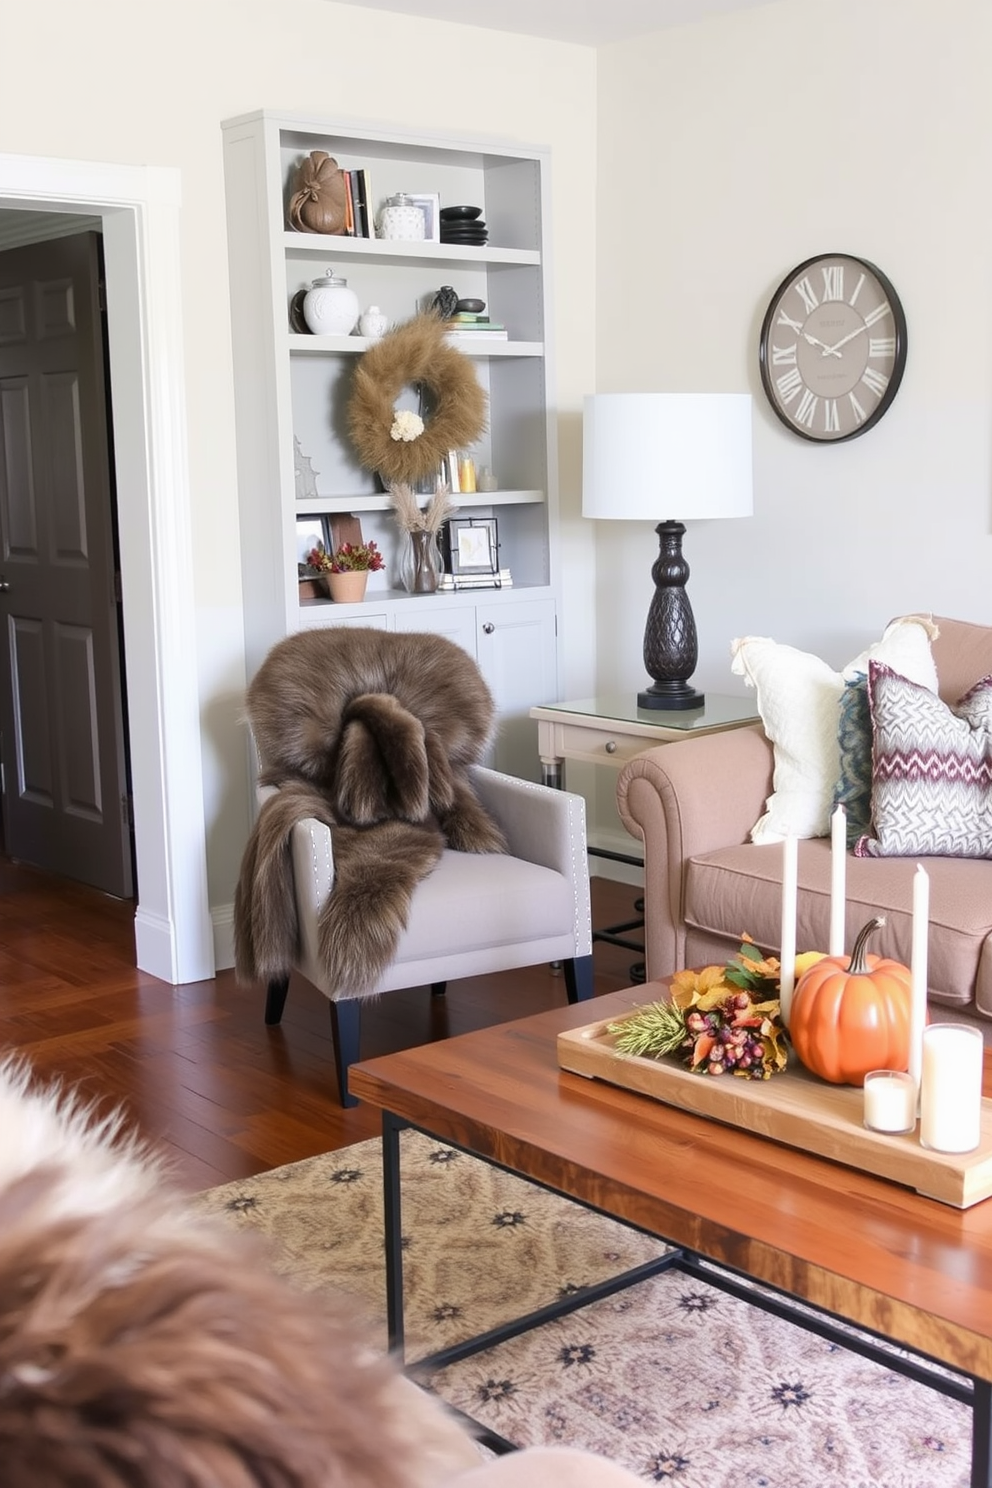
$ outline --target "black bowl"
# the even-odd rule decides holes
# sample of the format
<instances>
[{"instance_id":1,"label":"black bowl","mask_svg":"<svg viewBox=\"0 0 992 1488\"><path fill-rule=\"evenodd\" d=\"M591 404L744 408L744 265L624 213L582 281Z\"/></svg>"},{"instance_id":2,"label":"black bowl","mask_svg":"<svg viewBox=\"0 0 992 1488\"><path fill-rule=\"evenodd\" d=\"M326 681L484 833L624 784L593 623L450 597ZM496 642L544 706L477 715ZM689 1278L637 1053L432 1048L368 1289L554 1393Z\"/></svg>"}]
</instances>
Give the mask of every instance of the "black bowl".
<instances>
[{"instance_id":1,"label":"black bowl","mask_svg":"<svg viewBox=\"0 0 992 1488\"><path fill-rule=\"evenodd\" d=\"M456 311L468 313L481 313L485 308L485 301L477 298L467 298L458 300L456 307Z\"/></svg>"},{"instance_id":2,"label":"black bowl","mask_svg":"<svg viewBox=\"0 0 992 1488\"><path fill-rule=\"evenodd\" d=\"M482 213L482 207L467 205L456 205L440 209L439 216L441 221L471 220L480 217Z\"/></svg>"}]
</instances>

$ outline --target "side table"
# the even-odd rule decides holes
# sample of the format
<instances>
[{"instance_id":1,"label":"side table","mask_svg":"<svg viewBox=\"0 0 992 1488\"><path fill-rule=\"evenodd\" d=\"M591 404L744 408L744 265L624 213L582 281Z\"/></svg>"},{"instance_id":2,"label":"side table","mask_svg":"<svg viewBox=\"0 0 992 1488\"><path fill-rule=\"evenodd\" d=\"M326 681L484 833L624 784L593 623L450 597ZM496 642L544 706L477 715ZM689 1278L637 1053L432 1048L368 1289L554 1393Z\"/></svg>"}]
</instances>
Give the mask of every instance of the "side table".
<instances>
[{"instance_id":1,"label":"side table","mask_svg":"<svg viewBox=\"0 0 992 1488\"><path fill-rule=\"evenodd\" d=\"M538 743L544 784L562 788L562 765L566 759L609 765L619 770L628 760L654 746L684 738L748 726L760 726L760 720L752 699L707 693L703 708L667 711L639 709L635 692L628 697L608 696L536 706L530 710L530 716L538 721Z\"/></svg>"},{"instance_id":2,"label":"side table","mask_svg":"<svg viewBox=\"0 0 992 1488\"><path fill-rule=\"evenodd\" d=\"M760 718L751 699L707 692L704 705L698 709L665 711L638 708L633 690L628 697L609 696L537 706L530 709L530 716L538 721L538 741L543 783L561 789L563 782L562 766L567 759L619 769L633 757L657 745L734 728L760 726ZM643 945L627 938L627 932L643 928L643 898L634 901L636 918L593 931L593 938L643 954ZM643 858L590 846L589 854L643 867ZM631 980L641 984L645 974L642 960L630 967Z\"/></svg>"}]
</instances>

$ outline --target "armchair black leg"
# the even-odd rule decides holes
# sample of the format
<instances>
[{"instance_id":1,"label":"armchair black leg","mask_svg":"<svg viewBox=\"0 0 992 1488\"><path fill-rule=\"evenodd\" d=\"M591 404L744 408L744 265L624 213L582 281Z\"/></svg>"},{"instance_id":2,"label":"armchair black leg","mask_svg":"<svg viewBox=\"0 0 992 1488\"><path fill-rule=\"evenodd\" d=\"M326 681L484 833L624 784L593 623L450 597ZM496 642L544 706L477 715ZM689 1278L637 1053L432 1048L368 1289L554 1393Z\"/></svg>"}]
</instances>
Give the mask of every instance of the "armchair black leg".
<instances>
[{"instance_id":1,"label":"armchair black leg","mask_svg":"<svg viewBox=\"0 0 992 1488\"><path fill-rule=\"evenodd\" d=\"M352 1107L358 1104L357 1098L348 1092L347 1072L350 1065L358 1061L360 1053L360 1000L356 998L329 1001L330 1015L334 1045L334 1056L341 1104L345 1107Z\"/></svg>"},{"instance_id":2,"label":"armchair black leg","mask_svg":"<svg viewBox=\"0 0 992 1488\"><path fill-rule=\"evenodd\" d=\"M590 999L593 995L593 955L567 959L562 963L566 986L567 996L569 1004Z\"/></svg>"},{"instance_id":3,"label":"armchair black leg","mask_svg":"<svg viewBox=\"0 0 992 1488\"><path fill-rule=\"evenodd\" d=\"M446 992L446 982L431 983L431 993L432 997L443 996Z\"/></svg>"},{"instance_id":4,"label":"armchair black leg","mask_svg":"<svg viewBox=\"0 0 992 1488\"><path fill-rule=\"evenodd\" d=\"M274 1026L280 1023L287 996L290 977L273 979L269 982L267 990L264 1021L267 1026Z\"/></svg>"}]
</instances>

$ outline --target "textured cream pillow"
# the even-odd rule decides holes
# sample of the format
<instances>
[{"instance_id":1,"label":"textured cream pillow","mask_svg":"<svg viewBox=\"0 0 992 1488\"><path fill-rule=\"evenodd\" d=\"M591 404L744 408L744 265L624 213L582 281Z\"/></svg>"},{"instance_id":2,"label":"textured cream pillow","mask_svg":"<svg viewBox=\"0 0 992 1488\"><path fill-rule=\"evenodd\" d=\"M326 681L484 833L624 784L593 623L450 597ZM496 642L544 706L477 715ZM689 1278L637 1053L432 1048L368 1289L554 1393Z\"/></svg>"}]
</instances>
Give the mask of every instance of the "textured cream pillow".
<instances>
[{"instance_id":1,"label":"textured cream pillow","mask_svg":"<svg viewBox=\"0 0 992 1488\"><path fill-rule=\"evenodd\" d=\"M746 637L732 641L732 671L756 688L758 711L774 751L773 792L751 834L752 842L778 842L789 833L803 839L828 834L834 789L841 771L838 738L840 701L846 681L867 673L869 659L877 660L908 679L936 693L937 679L930 644L938 629L924 616L905 616L891 622L880 639L838 672L815 656L763 637Z\"/></svg>"}]
</instances>

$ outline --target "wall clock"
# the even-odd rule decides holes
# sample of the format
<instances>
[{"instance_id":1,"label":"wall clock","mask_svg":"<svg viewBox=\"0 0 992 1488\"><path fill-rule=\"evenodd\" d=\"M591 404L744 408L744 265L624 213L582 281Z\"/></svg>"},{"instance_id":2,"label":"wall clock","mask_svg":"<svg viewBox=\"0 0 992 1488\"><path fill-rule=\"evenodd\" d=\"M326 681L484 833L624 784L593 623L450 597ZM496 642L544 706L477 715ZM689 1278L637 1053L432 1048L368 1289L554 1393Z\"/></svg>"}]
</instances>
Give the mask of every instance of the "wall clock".
<instances>
[{"instance_id":1,"label":"wall clock","mask_svg":"<svg viewBox=\"0 0 992 1488\"><path fill-rule=\"evenodd\" d=\"M820 443L842 442L864 433L879 421L893 401L904 373L907 351L906 319L899 298L887 277L874 264L849 254L820 254L801 263L788 274L773 294L761 328L759 354L762 383L773 410L783 423L802 438Z\"/></svg>"}]
</instances>

